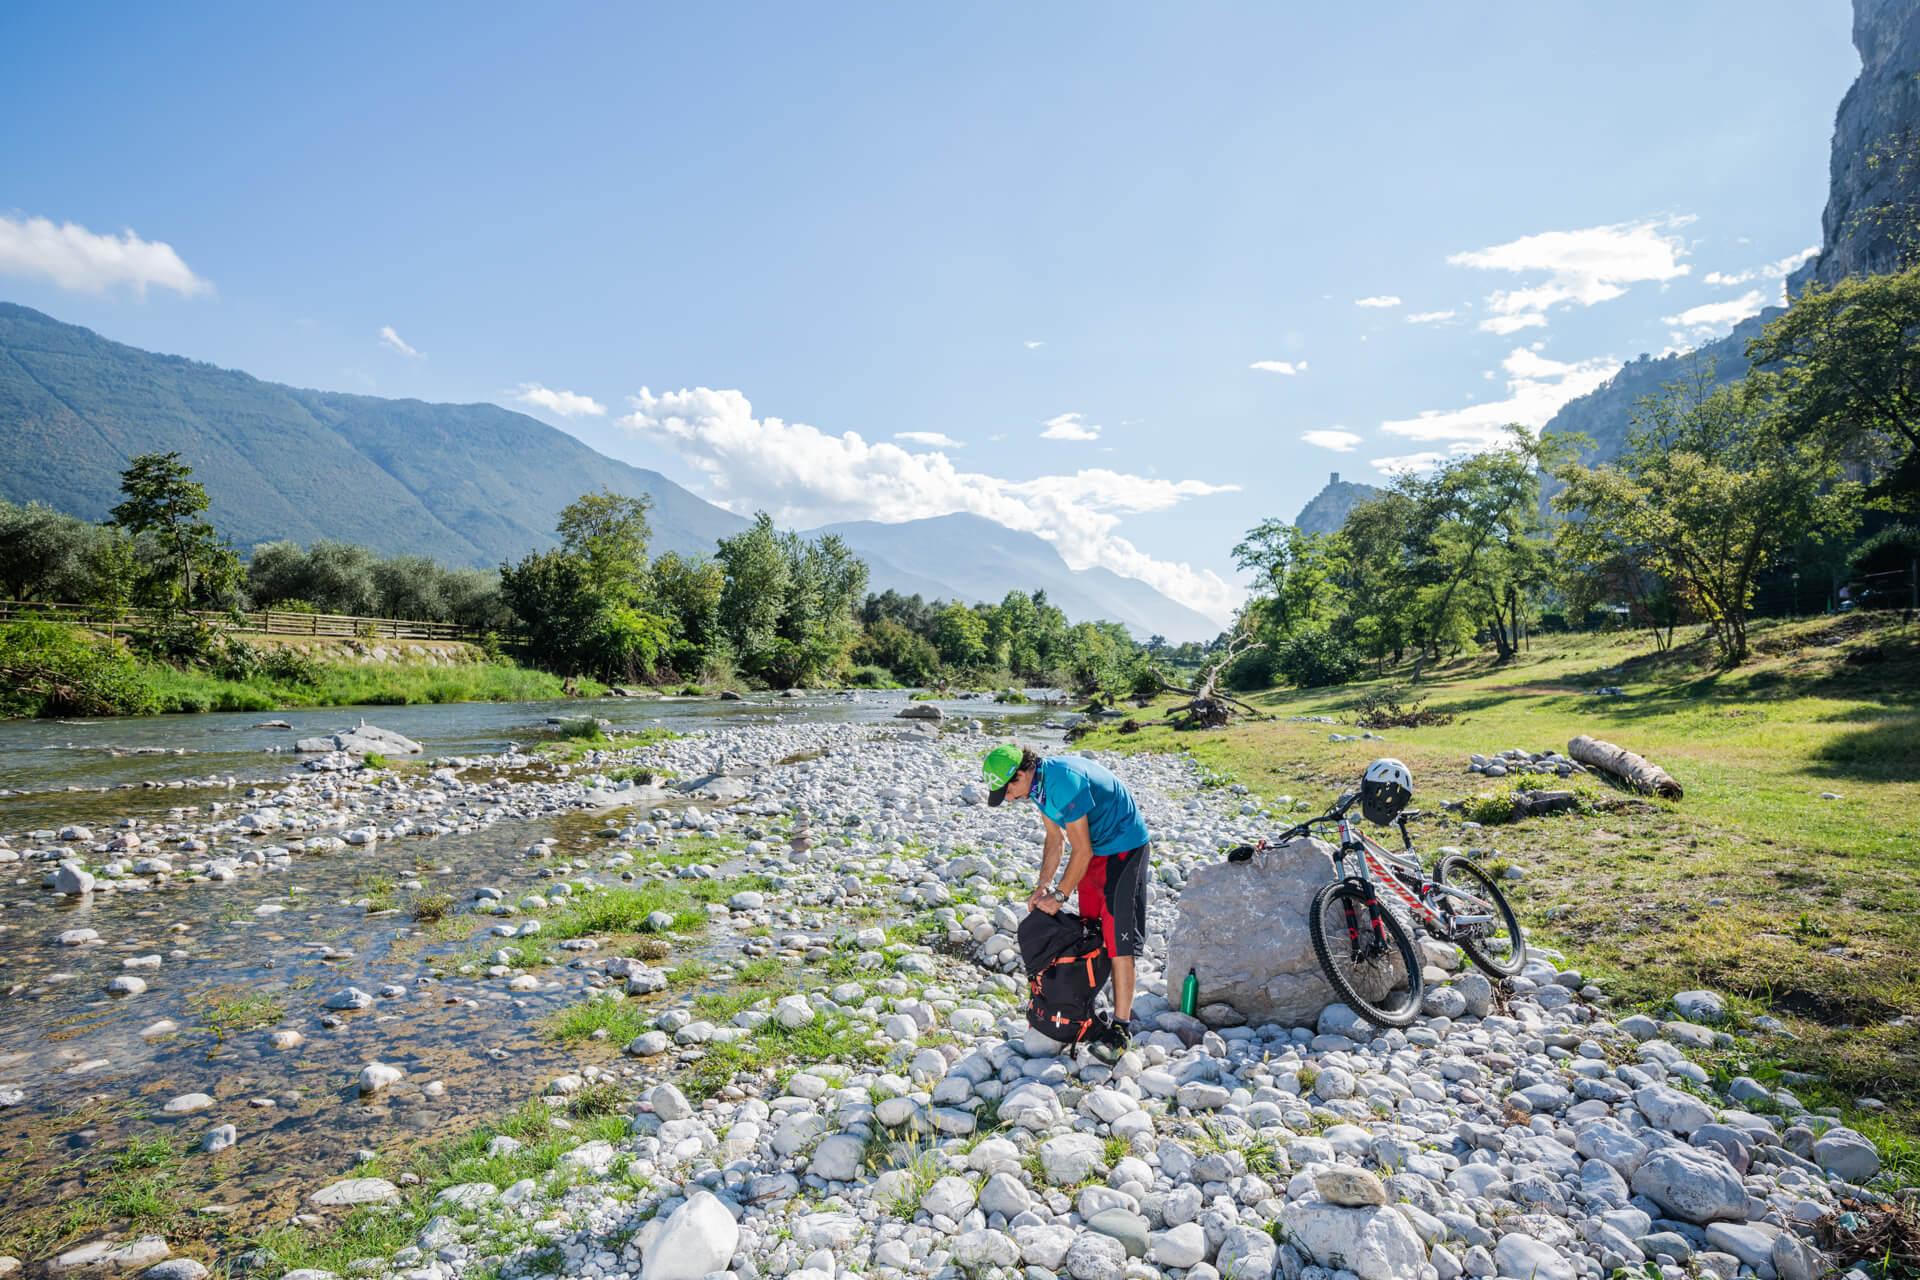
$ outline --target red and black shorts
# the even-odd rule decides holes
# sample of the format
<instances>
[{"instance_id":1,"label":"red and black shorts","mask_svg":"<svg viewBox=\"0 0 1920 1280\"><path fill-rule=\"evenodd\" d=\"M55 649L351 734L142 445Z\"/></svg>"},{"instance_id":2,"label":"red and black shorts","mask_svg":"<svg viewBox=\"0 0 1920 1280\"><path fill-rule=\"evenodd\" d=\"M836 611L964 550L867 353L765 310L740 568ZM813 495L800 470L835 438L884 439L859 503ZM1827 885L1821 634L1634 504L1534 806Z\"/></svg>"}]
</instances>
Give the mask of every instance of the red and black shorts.
<instances>
[{"instance_id":1,"label":"red and black shorts","mask_svg":"<svg viewBox=\"0 0 1920 1280\"><path fill-rule=\"evenodd\" d=\"M1146 876L1151 850L1150 844L1126 852L1093 858L1078 887L1078 908L1082 918L1101 921L1107 954L1116 957L1136 957L1144 946L1149 888Z\"/></svg>"}]
</instances>

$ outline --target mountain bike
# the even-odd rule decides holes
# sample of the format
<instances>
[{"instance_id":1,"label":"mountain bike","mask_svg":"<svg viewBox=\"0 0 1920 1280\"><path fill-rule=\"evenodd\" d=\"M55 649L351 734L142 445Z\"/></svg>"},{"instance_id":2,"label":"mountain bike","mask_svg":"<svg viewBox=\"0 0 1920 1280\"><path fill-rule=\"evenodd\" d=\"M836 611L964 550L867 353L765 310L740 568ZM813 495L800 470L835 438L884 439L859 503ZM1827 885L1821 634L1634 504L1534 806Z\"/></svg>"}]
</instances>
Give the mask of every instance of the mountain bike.
<instances>
[{"instance_id":1,"label":"mountain bike","mask_svg":"<svg viewBox=\"0 0 1920 1280\"><path fill-rule=\"evenodd\" d=\"M1244 862L1326 824L1338 827L1333 879L1317 891L1310 908L1309 933L1318 959L1331 985L1354 1011L1381 1029L1407 1026L1420 1014L1424 995L1423 966L1411 935L1414 926L1431 936L1457 945L1474 965L1496 981L1518 975L1528 952L1515 914L1488 872L1461 853L1446 854L1427 876L1407 825L1421 814L1405 810L1396 818L1404 849L1396 854L1369 836L1349 813L1358 799L1358 792L1343 795L1330 812L1294 826L1271 840L1231 850L1228 861Z\"/></svg>"}]
</instances>

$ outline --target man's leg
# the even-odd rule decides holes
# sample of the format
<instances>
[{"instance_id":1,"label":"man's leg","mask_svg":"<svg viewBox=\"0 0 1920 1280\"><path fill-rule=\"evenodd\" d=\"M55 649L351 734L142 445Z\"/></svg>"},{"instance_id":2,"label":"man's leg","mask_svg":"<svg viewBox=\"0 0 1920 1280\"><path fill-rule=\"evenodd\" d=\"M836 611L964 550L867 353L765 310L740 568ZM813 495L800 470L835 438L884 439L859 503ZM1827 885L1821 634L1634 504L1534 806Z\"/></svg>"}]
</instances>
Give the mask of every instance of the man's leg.
<instances>
[{"instance_id":1,"label":"man's leg","mask_svg":"<svg viewBox=\"0 0 1920 1280\"><path fill-rule=\"evenodd\" d=\"M1110 869L1106 887L1110 952L1113 957L1113 976L1116 1020L1123 1024L1130 1022L1136 982L1136 957L1144 945L1147 892L1146 876L1151 846L1143 847L1107 860L1119 864Z\"/></svg>"}]
</instances>

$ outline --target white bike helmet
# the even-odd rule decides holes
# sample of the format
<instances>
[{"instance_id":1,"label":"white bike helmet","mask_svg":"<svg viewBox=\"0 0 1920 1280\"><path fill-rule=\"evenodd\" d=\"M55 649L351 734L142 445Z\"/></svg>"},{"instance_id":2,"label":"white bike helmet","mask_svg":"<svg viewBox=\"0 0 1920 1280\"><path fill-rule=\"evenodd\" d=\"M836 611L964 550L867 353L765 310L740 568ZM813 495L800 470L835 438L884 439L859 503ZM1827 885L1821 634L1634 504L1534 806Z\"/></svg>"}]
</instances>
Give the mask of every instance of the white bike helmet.
<instances>
[{"instance_id":1,"label":"white bike helmet","mask_svg":"<svg viewBox=\"0 0 1920 1280\"><path fill-rule=\"evenodd\" d=\"M1407 767L1395 758L1378 758L1368 766L1363 775L1361 790L1361 805L1364 816L1373 823L1384 825L1390 823L1405 809L1413 795L1413 780Z\"/></svg>"}]
</instances>

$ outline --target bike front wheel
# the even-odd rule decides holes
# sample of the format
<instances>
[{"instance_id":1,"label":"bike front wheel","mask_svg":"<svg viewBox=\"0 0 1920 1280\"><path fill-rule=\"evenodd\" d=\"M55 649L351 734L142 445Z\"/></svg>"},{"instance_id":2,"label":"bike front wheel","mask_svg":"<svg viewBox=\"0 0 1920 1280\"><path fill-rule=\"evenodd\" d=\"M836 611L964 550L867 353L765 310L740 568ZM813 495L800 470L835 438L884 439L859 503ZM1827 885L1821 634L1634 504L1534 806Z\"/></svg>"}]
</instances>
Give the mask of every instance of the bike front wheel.
<instances>
[{"instance_id":1,"label":"bike front wheel","mask_svg":"<svg viewBox=\"0 0 1920 1280\"><path fill-rule=\"evenodd\" d=\"M1528 953L1524 936L1514 912L1490 875L1476 863L1462 854L1449 854L1439 861L1433 877L1438 884L1459 889L1484 903L1485 907L1453 897L1447 901L1454 914L1492 915L1491 923L1456 930L1455 940L1475 966L1494 979L1507 979L1519 974L1525 963Z\"/></svg>"},{"instance_id":2,"label":"bike front wheel","mask_svg":"<svg viewBox=\"0 0 1920 1280\"><path fill-rule=\"evenodd\" d=\"M1395 915L1357 883L1337 880L1322 887L1313 899L1308 930L1317 957L1331 985L1351 1009L1374 1025L1384 1029L1408 1026L1420 1014L1424 987L1418 955L1408 932Z\"/></svg>"}]
</instances>

